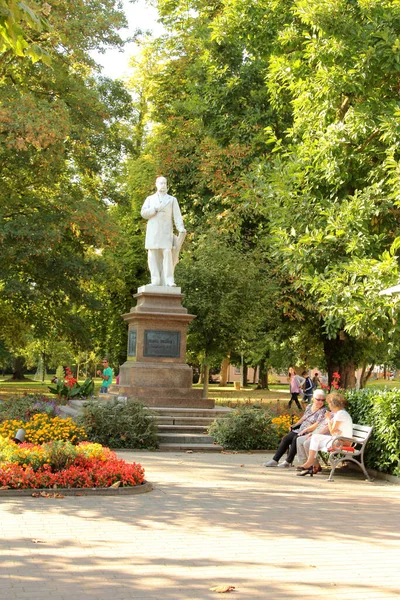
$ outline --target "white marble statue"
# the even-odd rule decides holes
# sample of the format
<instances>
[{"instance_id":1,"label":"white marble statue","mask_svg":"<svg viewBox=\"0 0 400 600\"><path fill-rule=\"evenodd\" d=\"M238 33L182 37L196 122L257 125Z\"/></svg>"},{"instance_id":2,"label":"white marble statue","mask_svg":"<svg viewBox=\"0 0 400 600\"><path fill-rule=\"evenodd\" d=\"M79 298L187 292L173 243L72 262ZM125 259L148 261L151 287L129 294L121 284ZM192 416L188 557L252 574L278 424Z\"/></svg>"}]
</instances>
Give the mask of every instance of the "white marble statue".
<instances>
[{"instance_id":1,"label":"white marble statue","mask_svg":"<svg viewBox=\"0 0 400 600\"><path fill-rule=\"evenodd\" d=\"M141 209L141 216L148 221L146 232L145 247L148 251L148 261L151 277L151 286L168 286L175 287L174 276L174 269L178 261L179 254L186 232L177 199L167 194L167 181L165 177L156 177L156 193L147 197ZM174 235L173 222L180 235Z\"/></svg>"}]
</instances>

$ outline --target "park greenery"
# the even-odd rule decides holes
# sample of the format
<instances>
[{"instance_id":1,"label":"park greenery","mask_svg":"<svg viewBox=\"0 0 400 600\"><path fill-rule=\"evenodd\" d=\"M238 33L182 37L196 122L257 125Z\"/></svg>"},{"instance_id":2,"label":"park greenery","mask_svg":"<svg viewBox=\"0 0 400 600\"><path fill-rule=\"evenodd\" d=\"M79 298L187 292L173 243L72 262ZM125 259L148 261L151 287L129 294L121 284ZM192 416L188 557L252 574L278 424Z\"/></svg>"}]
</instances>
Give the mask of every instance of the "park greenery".
<instances>
[{"instance_id":1,"label":"park greenery","mask_svg":"<svg viewBox=\"0 0 400 600\"><path fill-rule=\"evenodd\" d=\"M0 461L5 459L2 453L17 455L28 468L43 452L41 448L56 441L61 444L61 459L66 456L76 459L76 451L70 449L71 444L77 445L84 441L113 448L142 448L155 449L158 444L155 418L143 405L133 400L123 403L113 401L105 403L87 402L78 423L69 418L60 418L60 402L38 394L28 394L24 396L14 396L0 402ZM355 423L373 426L373 434L368 444L365 459L368 468L400 477L400 388L378 388L371 385L367 390L347 390L348 409ZM286 402L255 400L248 397L247 402L241 401L225 418L217 419L208 430L216 442L228 450L242 451L261 450L275 450L282 436L288 432L291 424L297 421L300 415L297 411L288 411ZM23 453L17 453L12 441L18 429L24 429L26 444L22 445L29 457L23 461ZM25 481L23 469L13 474L13 481ZM40 460L36 467L42 466Z\"/></svg>"},{"instance_id":2,"label":"park greenery","mask_svg":"<svg viewBox=\"0 0 400 600\"><path fill-rule=\"evenodd\" d=\"M147 282L144 227L139 211L158 174L167 175L170 192L179 199L188 233L176 274L190 312L196 315L188 335L188 360L205 371L229 357L231 361L259 367L261 387L267 385L268 368L285 369L292 364L326 369L330 380L337 371L345 388L355 387L354 368L377 364L400 365L397 297L379 297L379 291L398 282L400 179L399 158L400 4L392 0L184 0L155 0L165 32L157 40L134 31L141 51L132 61L132 77L125 83L103 77L90 52L124 46L118 32L126 21L116 0L83 0L79 3L0 0L0 232L1 250L0 273L0 365L18 381L29 366L83 365L87 376L94 376L100 357L107 354L114 369L126 359L126 328L120 316L130 310L138 286Z\"/></svg>"}]
</instances>

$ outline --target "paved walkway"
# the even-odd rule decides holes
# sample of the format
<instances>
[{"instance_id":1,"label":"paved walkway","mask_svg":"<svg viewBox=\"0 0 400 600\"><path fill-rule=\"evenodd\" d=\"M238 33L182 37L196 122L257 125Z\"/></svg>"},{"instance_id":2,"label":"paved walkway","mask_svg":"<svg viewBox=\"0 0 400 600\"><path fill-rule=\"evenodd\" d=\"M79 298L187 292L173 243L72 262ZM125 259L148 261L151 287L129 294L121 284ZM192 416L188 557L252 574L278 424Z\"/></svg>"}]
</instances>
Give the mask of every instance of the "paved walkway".
<instances>
[{"instance_id":1,"label":"paved walkway","mask_svg":"<svg viewBox=\"0 0 400 600\"><path fill-rule=\"evenodd\" d=\"M148 480L154 483L154 490L148 494L116 497L12 498L0 502L0 598L6 600L201 600L216 598L235 598L239 600L316 599L378 600L400 598L400 486L383 482L367 483L354 474L338 476L334 482L328 483L326 474L298 479L292 470L266 469L261 465L271 455L255 454L176 454L119 452L126 460L138 460L146 469ZM224 594L213 593L210 588L220 584L235 585L236 592Z\"/></svg>"}]
</instances>

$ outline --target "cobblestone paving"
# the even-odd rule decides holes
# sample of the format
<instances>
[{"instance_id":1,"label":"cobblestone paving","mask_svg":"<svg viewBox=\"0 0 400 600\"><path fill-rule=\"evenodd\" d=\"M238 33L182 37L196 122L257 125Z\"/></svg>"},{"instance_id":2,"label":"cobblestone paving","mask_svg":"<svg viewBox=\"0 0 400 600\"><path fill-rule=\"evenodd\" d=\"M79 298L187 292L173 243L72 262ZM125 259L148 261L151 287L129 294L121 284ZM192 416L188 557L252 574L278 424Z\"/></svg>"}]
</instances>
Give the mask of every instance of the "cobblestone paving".
<instances>
[{"instance_id":1,"label":"cobblestone paving","mask_svg":"<svg viewBox=\"0 0 400 600\"><path fill-rule=\"evenodd\" d=\"M368 484L355 472L339 475L329 484L326 472L312 478L298 478L292 469L265 469L263 464L271 455L255 454L169 454L142 452L118 452L127 460L140 462L146 469L147 479L154 484L154 490L147 494L120 497L10 498L0 501L0 600L199 600L222 598L246 600L313 599L385 600L400 598L400 486L380 481ZM222 584L236 586L234 593L220 594L210 591L211 587Z\"/></svg>"}]
</instances>

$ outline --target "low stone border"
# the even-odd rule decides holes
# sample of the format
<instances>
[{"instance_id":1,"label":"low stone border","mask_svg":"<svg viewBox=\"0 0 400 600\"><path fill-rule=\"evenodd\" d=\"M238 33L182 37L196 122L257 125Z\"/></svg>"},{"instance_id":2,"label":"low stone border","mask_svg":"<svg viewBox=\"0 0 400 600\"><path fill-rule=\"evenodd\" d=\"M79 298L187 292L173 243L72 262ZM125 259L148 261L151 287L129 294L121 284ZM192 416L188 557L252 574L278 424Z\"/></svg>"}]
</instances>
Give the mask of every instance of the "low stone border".
<instances>
[{"instance_id":1,"label":"low stone border","mask_svg":"<svg viewBox=\"0 0 400 600\"><path fill-rule=\"evenodd\" d=\"M58 494L61 496L87 496L92 495L96 496L103 495L107 496L126 495L132 495L145 493L149 492L153 489L153 485L149 482L144 482L142 485L113 488L75 488L71 489L63 488L52 489L54 488L28 489L18 489L0 490L0 499L9 497L32 496L33 494L46 494L50 494L47 497L57 497L53 494ZM45 495L41 497L46 497Z\"/></svg>"},{"instance_id":2,"label":"low stone border","mask_svg":"<svg viewBox=\"0 0 400 600\"><path fill-rule=\"evenodd\" d=\"M376 479L384 480L395 484L400 485L400 477L380 472L373 469L368 468L367 470L370 476ZM358 468L354 465L351 465L351 467L355 467L356 470ZM358 470L361 472L360 468Z\"/></svg>"}]
</instances>

